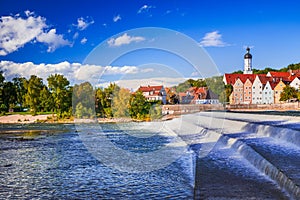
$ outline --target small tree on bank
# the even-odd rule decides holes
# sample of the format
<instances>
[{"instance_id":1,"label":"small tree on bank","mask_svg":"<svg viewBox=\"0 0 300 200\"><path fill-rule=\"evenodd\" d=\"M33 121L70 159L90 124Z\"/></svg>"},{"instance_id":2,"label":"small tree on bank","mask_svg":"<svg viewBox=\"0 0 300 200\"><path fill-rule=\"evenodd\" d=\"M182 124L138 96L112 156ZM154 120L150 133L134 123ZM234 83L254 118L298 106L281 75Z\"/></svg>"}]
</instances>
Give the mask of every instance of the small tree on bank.
<instances>
[{"instance_id":1,"label":"small tree on bank","mask_svg":"<svg viewBox=\"0 0 300 200\"><path fill-rule=\"evenodd\" d=\"M280 101L286 101L290 99L297 98L298 98L297 90L294 88L288 85L283 89L283 91L280 95Z\"/></svg>"}]
</instances>

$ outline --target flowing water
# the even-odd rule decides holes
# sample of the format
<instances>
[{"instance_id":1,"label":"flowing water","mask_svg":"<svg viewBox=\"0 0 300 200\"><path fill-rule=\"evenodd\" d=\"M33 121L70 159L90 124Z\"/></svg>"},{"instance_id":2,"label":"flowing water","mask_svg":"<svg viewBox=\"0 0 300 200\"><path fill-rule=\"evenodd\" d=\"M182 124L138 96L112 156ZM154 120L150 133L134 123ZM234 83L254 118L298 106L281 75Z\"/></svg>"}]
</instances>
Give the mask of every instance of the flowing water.
<instances>
[{"instance_id":1,"label":"flowing water","mask_svg":"<svg viewBox=\"0 0 300 200\"><path fill-rule=\"evenodd\" d=\"M49 124L17 125L1 125L0 140L0 199L300 199L300 149L299 122L294 122L270 120L259 123L248 120L235 119L233 115L224 120L221 116L206 115L187 115L184 120L175 119L164 124L169 127L170 132L177 134L175 141L174 134L166 134L161 128L160 123L147 124L152 129L140 129L142 124L132 123L118 125L114 124L107 124L101 125L101 132L98 126L91 126L88 131L81 130L77 132L74 125L53 125ZM115 155L110 146L100 141L103 135L118 148L138 155L156 151L165 146L169 146L166 156L161 155L149 160L137 163L133 160ZM107 165L98 157L100 153L92 150L102 148L102 153L117 159L118 167ZM129 162L139 166L137 173L124 170ZM166 162L166 166L155 168L157 163ZM132 132L122 131L125 127ZM166 157L173 157L171 163ZM218 130L222 121L222 131ZM89 146L89 141L93 141L93 146Z\"/></svg>"}]
</instances>

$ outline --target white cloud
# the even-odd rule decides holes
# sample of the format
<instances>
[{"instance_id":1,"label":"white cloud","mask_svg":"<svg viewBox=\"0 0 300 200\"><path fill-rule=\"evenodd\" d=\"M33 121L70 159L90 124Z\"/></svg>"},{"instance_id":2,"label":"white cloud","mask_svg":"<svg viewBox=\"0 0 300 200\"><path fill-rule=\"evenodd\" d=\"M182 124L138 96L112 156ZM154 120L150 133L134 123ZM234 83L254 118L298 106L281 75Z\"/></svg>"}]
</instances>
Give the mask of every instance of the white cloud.
<instances>
[{"instance_id":1,"label":"white cloud","mask_svg":"<svg viewBox=\"0 0 300 200\"><path fill-rule=\"evenodd\" d=\"M222 41L222 36L218 31L214 31L212 32L206 33L204 37L203 37L201 42L200 43L201 46L206 47L223 47L228 45Z\"/></svg>"},{"instance_id":2,"label":"white cloud","mask_svg":"<svg viewBox=\"0 0 300 200\"><path fill-rule=\"evenodd\" d=\"M77 19L77 24L74 26L78 27L76 28L80 30L85 30L88 26L94 23L94 20L93 19L89 19L89 17L85 17L87 18L85 19L82 17L81 17Z\"/></svg>"},{"instance_id":3,"label":"white cloud","mask_svg":"<svg viewBox=\"0 0 300 200\"><path fill-rule=\"evenodd\" d=\"M47 30L48 26L46 23L46 19L40 16L34 16L33 17L34 13L29 11L25 11L26 18L19 17L21 15L9 16L4 16L0 17L0 55L4 56L17 50L25 45L25 44L34 40L41 41L49 46L48 51L54 51L56 48L70 44L67 40L64 40L62 35L56 35L56 29L52 29L48 32ZM59 40L54 42L53 39Z\"/></svg>"},{"instance_id":4,"label":"white cloud","mask_svg":"<svg viewBox=\"0 0 300 200\"><path fill-rule=\"evenodd\" d=\"M119 14L113 17L113 21L116 22L122 19L120 15Z\"/></svg>"},{"instance_id":5,"label":"white cloud","mask_svg":"<svg viewBox=\"0 0 300 200\"><path fill-rule=\"evenodd\" d=\"M85 38L82 38L80 42L81 44L85 44L87 42L87 38L83 37Z\"/></svg>"},{"instance_id":6,"label":"white cloud","mask_svg":"<svg viewBox=\"0 0 300 200\"><path fill-rule=\"evenodd\" d=\"M47 44L48 46L47 52L52 52L56 50L57 48L68 45L71 45L69 41L63 39L63 35L60 35L56 34L56 29L52 29L48 32L46 33L42 33L36 37L37 41Z\"/></svg>"},{"instance_id":7,"label":"white cloud","mask_svg":"<svg viewBox=\"0 0 300 200\"><path fill-rule=\"evenodd\" d=\"M135 66L106 66L94 65L75 63L70 63L66 61L60 63L54 64L45 64L43 63L39 64L35 64L31 62L20 63L16 63L11 61L0 61L0 71L4 71L4 75L8 81L17 76L23 76L28 78L32 75L36 75L40 77L45 81L50 75L55 73L62 74L68 78L72 84L76 83L80 81L89 81L92 83L98 82L102 75L115 75L136 74L140 73L140 69Z\"/></svg>"},{"instance_id":8,"label":"white cloud","mask_svg":"<svg viewBox=\"0 0 300 200\"><path fill-rule=\"evenodd\" d=\"M155 8L155 6L147 5L146 4L142 6L137 12L139 14L148 12L150 9Z\"/></svg>"},{"instance_id":9,"label":"white cloud","mask_svg":"<svg viewBox=\"0 0 300 200\"><path fill-rule=\"evenodd\" d=\"M74 40L78 38L79 34L80 33L76 32L75 33L73 36L73 38Z\"/></svg>"},{"instance_id":10,"label":"white cloud","mask_svg":"<svg viewBox=\"0 0 300 200\"><path fill-rule=\"evenodd\" d=\"M107 42L109 46L113 47L114 46L119 46L132 43L133 42L140 42L145 40L145 38L140 36L130 36L126 33L125 33L121 36L116 38L112 38Z\"/></svg>"}]
</instances>

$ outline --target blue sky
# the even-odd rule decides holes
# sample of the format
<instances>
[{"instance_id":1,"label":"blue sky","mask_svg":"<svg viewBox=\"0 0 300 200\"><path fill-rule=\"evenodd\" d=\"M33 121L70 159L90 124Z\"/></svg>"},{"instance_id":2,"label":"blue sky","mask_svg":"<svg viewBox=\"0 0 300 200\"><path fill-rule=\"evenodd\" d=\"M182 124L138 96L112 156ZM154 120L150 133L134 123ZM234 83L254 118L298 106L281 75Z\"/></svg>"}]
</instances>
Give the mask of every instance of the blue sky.
<instances>
[{"instance_id":1,"label":"blue sky","mask_svg":"<svg viewBox=\"0 0 300 200\"><path fill-rule=\"evenodd\" d=\"M191 38L205 49L215 63L220 73L232 72L243 68L243 56L245 52L245 46L250 46L253 57L253 68L271 67L276 68L286 67L288 64L300 62L300 39L299 35L300 29L300 16L299 11L300 5L299 1L260 1L256 0L250 1L158 1L129 0L93 1L87 0L83 1L29 0L24 1L0 0L0 55L1 67L7 74L12 76L16 74L25 75L30 72L41 76L46 73L55 72L64 73L71 76L73 70L78 70L92 50L102 42L116 42L118 37L122 37L129 42L121 45L128 45L132 43L141 43L146 39L138 35L128 35L127 30L144 27L157 27L170 29L181 33ZM116 64L115 71L122 70L119 74L124 75L124 66L135 66L139 64L138 60L146 59L147 53L135 57L129 56L127 60L123 58L112 64ZM166 57L157 55L155 62L165 64L162 60Z\"/></svg>"}]
</instances>

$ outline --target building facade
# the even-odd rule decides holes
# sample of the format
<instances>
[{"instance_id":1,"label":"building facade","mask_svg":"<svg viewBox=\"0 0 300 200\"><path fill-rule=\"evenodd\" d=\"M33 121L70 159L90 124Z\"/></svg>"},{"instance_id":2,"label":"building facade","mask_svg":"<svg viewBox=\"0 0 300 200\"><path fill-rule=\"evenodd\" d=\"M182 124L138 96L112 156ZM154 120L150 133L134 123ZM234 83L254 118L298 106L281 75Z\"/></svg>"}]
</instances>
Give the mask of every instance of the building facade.
<instances>
[{"instance_id":1,"label":"building facade","mask_svg":"<svg viewBox=\"0 0 300 200\"><path fill-rule=\"evenodd\" d=\"M143 95L147 100L151 101L159 100L157 101L162 101L163 104L166 104L166 92L163 86L153 86L147 85L149 86L139 86L141 87L137 90L140 91L141 91Z\"/></svg>"}]
</instances>

